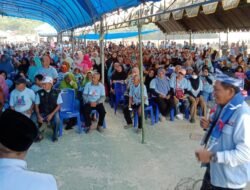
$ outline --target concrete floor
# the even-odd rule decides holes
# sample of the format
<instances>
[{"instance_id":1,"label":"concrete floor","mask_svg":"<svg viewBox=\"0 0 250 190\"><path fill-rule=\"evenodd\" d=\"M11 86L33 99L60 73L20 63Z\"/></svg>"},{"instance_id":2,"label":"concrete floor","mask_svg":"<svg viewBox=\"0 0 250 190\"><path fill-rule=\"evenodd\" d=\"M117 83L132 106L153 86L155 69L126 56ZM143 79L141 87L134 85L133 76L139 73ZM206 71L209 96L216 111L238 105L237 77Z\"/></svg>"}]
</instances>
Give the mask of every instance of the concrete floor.
<instances>
[{"instance_id":1,"label":"concrete floor","mask_svg":"<svg viewBox=\"0 0 250 190\"><path fill-rule=\"evenodd\" d=\"M167 121L161 122L153 126L147 121L145 144L141 144L141 134L136 134L133 129L122 129L126 122L123 118L122 113L118 111L117 115L114 115L114 111L106 104L107 116L106 118L107 128L102 134L93 129L89 134L77 134L74 130L66 131L57 143L52 143L49 138L51 131L47 132L48 137L39 143L36 143L32 146L27 158L28 163L28 167L32 170L53 174L56 178L60 190L198 190L200 186L204 171L194 157L194 153L195 149L199 148L199 140L202 136L203 132L199 126L199 121L192 125L185 121L179 121L171 122Z\"/></svg>"}]
</instances>

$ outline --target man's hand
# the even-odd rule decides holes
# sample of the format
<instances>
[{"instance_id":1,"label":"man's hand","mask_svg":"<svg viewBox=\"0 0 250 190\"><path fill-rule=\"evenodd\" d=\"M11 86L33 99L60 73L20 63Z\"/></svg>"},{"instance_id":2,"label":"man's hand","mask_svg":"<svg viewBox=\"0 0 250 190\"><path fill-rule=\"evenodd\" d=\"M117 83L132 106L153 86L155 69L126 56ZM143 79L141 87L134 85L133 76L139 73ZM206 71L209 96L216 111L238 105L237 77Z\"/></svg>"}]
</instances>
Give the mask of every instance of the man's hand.
<instances>
[{"instance_id":1,"label":"man's hand","mask_svg":"<svg viewBox=\"0 0 250 190\"><path fill-rule=\"evenodd\" d=\"M40 113L38 116L38 121L39 123L43 123L43 117L41 117Z\"/></svg>"},{"instance_id":2,"label":"man's hand","mask_svg":"<svg viewBox=\"0 0 250 190\"><path fill-rule=\"evenodd\" d=\"M209 127L209 121L204 117L202 117L200 121L200 126L204 129L208 129Z\"/></svg>"},{"instance_id":3,"label":"man's hand","mask_svg":"<svg viewBox=\"0 0 250 190\"><path fill-rule=\"evenodd\" d=\"M91 102L90 105L92 107L96 107L97 103L95 102Z\"/></svg>"},{"instance_id":4,"label":"man's hand","mask_svg":"<svg viewBox=\"0 0 250 190\"><path fill-rule=\"evenodd\" d=\"M212 157L213 153L208 151L209 150L204 149L200 149L200 150L195 151L195 155L198 161L205 164L210 162Z\"/></svg>"},{"instance_id":5,"label":"man's hand","mask_svg":"<svg viewBox=\"0 0 250 190\"><path fill-rule=\"evenodd\" d=\"M52 119L54 115L53 114L49 114L46 119L47 119L47 122L50 122Z\"/></svg>"},{"instance_id":6,"label":"man's hand","mask_svg":"<svg viewBox=\"0 0 250 190\"><path fill-rule=\"evenodd\" d=\"M165 96L161 94L158 96L161 98L165 98Z\"/></svg>"},{"instance_id":7,"label":"man's hand","mask_svg":"<svg viewBox=\"0 0 250 190\"><path fill-rule=\"evenodd\" d=\"M167 100L170 99L170 95L166 95L168 96L165 97Z\"/></svg>"}]
</instances>

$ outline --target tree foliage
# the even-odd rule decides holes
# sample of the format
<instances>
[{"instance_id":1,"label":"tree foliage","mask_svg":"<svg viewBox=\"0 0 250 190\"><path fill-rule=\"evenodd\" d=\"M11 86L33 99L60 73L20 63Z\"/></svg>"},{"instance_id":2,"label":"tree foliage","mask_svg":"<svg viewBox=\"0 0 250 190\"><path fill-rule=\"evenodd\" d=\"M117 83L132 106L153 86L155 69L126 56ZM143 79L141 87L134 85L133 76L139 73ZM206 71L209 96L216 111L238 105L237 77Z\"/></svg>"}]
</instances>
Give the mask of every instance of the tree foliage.
<instances>
[{"instance_id":1,"label":"tree foliage","mask_svg":"<svg viewBox=\"0 0 250 190\"><path fill-rule=\"evenodd\" d=\"M5 17L0 17L0 30L5 31L9 30L14 31L18 34L30 34L35 33L35 31L34 29L43 23L39 21L37 21L26 19L10 17L7 17L3 16Z\"/></svg>"}]
</instances>

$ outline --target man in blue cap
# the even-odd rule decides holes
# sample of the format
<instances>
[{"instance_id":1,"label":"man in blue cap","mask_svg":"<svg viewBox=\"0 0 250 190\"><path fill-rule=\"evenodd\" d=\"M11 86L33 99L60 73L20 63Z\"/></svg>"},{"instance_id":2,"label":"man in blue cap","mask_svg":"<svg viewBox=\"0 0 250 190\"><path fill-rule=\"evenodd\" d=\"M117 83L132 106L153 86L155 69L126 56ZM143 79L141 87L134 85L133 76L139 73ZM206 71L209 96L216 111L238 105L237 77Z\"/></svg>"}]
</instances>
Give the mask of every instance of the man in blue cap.
<instances>
[{"instance_id":1,"label":"man in blue cap","mask_svg":"<svg viewBox=\"0 0 250 190\"><path fill-rule=\"evenodd\" d=\"M200 190L241 190L245 188L250 178L250 129L249 125L250 121L250 109L240 91L240 88L242 81L234 78L232 74L227 74L217 71L216 76L216 80L214 88L214 97L217 105L213 112L208 120L204 118L201 119L201 127L208 130L202 143L205 147L195 152L198 161L204 164L208 164L208 167L204 177L203 184Z\"/></svg>"},{"instance_id":2,"label":"man in blue cap","mask_svg":"<svg viewBox=\"0 0 250 190\"><path fill-rule=\"evenodd\" d=\"M27 164L24 159L30 146L31 146L34 140L38 136L38 131L34 123L29 118L22 114L13 110L8 109L1 115L0 120L0 184L0 189L3 190L57 190L57 185L55 180L53 176L48 174L44 174L36 172L32 172L27 170Z\"/></svg>"}]
</instances>

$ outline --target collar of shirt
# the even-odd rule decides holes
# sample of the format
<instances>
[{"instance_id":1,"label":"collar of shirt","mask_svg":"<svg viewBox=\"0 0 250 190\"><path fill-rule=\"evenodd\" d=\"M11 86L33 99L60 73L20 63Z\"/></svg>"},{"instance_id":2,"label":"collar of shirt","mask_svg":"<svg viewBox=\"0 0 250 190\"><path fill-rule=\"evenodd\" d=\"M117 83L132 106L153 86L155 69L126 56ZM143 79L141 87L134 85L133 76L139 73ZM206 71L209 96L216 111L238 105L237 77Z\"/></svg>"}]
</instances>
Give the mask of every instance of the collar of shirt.
<instances>
[{"instance_id":1,"label":"collar of shirt","mask_svg":"<svg viewBox=\"0 0 250 190\"><path fill-rule=\"evenodd\" d=\"M5 158L1 158L0 161L0 168L7 167L15 167L23 169L27 169L27 165L26 161L19 159L13 159Z\"/></svg>"}]
</instances>

